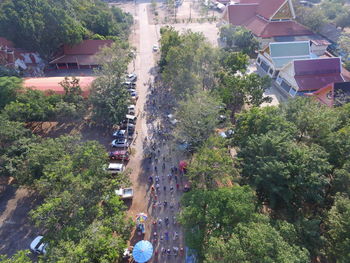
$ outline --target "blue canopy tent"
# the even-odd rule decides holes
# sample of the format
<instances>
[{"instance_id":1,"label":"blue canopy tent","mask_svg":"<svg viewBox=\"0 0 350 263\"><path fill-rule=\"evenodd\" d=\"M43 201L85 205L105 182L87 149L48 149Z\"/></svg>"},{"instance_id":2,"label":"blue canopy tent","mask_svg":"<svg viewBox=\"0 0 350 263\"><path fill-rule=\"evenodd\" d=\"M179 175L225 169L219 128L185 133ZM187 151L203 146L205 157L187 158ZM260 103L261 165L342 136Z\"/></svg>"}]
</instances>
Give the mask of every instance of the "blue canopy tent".
<instances>
[{"instance_id":1,"label":"blue canopy tent","mask_svg":"<svg viewBox=\"0 0 350 263\"><path fill-rule=\"evenodd\" d=\"M145 240L141 240L134 246L132 254L135 261L139 263L144 263L151 259L151 258L153 254L153 246L150 242Z\"/></svg>"}]
</instances>

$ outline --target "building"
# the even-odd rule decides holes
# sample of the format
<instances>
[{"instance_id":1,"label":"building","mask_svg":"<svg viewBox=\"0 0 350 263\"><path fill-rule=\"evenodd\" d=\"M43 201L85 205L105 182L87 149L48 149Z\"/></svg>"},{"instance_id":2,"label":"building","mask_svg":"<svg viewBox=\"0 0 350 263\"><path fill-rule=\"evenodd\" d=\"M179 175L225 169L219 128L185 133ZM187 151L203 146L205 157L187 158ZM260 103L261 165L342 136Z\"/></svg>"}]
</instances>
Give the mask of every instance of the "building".
<instances>
[{"instance_id":1,"label":"building","mask_svg":"<svg viewBox=\"0 0 350 263\"><path fill-rule=\"evenodd\" d=\"M276 78L280 70L290 62L294 60L303 59L308 59L312 57L310 45L310 41L301 41L297 42L283 42L271 43L259 52L256 62L259 72L263 75L268 75L273 78Z\"/></svg>"},{"instance_id":2,"label":"building","mask_svg":"<svg viewBox=\"0 0 350 263\"><path fill-rule=\"evenodd\" d=\"M322 88L331 83L345 82L342 76L342 68L341 61L339 57L332 57L330 58L304 59L300 60L294 60L290 62L280 70L278 74L275 82L277 86L293 97L297 95L303 95L307 93L313 92Z\"/></svg>"},{"instance_id":3,"label":"building","mask_svg":"<svg viewBox=\"0 0 350 263\"><path fill-rule=\"evenodd\" d=\"M294 9L291 0L237 0L229 4L225 10L223 19L235 26L243 26L250 30L257 37L261 39L286 36L303 36L314 35L313 32L296 22Z\"/></svg>"},{"instance_id":4,"label":"building","mask_svg":"<svg viewBox=\"0 0 350 263\"><path fill-rule=\"evenodd\" d=\"M13 68L19 71L23 71L32 75L41 75L44 64L38 53L15 47L13 43L5 38L0 37L0 65L7 67Z\"/></svg>"},{"instance_id":5,"label":"building","mask_svg":"<svg viewBox=\"0 0 350 263\"><path fill-rule=\"evenodd\" d=\"M307 93L304 95L308 96L313 97L322 103L328 106L329 107L333 107L340 106L346 103L350 103L350 82L342 82L338 83L331 83L320 89L312 93Z\"/></svg>"},{"instance_id":6,"label":"building","mask_svg":"<svg viewBox=\"0 0 350 263\"><path fill-rule=\"evenodd\" d=\"M24 87L42 91L48 95L53 93L62 95L65 94L64 88L59 84L66 78L62 77L46 77L44 78L30 78L24 79ZM96 77L77 77L75 78L79 79L79 84L82 90L82 96L86 99L89 95L91 86Z\"/></svg>"},{"instance_id":7,"label":"building","mask_svg":"<svg viewBox=\"0 0 350 263\"><path fill-rule=\"evenodd\" d=\"M112 40L85 40L79 44L72 46L64 45L62 50L60 54L53 60L49 64L54 66L58 69L89 69L97 67L99 63L98 62L96 55L102 48L106 46L110 46L113 42Z\"/></svg>"}]
</instances>

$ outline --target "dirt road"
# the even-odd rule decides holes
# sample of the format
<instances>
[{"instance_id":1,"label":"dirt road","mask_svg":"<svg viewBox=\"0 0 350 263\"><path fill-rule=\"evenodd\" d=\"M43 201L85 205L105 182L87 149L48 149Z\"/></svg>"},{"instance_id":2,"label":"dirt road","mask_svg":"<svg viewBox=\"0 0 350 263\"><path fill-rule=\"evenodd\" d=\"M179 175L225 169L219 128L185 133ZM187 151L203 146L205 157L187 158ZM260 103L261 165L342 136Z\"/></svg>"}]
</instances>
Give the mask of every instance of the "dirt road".
<instances>
[{"instance_id":1,"label":"dirt road","mask_svg":"<svg viewBox=\"0 0 350 263\"><path fill-rule=\"evenodd\" d=\"M153 45L158 43L159 35L159 26L149 23L147 12L147 3L141 3L136 5L133 13L136 25L133 38L133 44L137 49L137 56L134 63L136 72L138 76L137 87L139 98L136 107L138 115L138 121L136 127L138 132L136 140L131 147L136 152L127 166L133 170L130 177L134 191L134 198L129 210L129 215L136 219L136 215L142 212L147 214L146 227L145 235L139 235L135 232L129 244L134 246L136 242L142 239L148 240L152 242L154 246L155 252L151 262L182 262L184 257L182 252L183 247L182 232L176 220L176 215L179 210L179 201L182 191L182 187L180 175L175 171L174 167L177 166L178 160L172 154L171 149L163 135L164 130L160 131L158 126L162 118L165 114L160 111L157 105L159 101L158 97L158 92L153 90L152 95L149 87L154 86L154 79L156 72L155 63L158 54L152 50ZM145 158L145 151L153 153L153 158ZM150 180L154 181L151 189ZM154 187L154 191L150 190Z\"/></svg>"}]
</instances>

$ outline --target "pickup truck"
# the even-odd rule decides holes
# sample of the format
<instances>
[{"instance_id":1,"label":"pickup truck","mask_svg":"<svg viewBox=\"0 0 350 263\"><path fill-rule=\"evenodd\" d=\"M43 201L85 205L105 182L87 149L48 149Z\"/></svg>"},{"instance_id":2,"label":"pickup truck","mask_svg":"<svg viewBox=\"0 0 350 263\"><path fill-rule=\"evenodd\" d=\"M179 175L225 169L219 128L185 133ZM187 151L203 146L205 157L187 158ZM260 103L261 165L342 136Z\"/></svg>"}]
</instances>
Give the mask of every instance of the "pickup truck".
<instances>
[{"instance_id":1,"label":"pickup truck","mask_svg":"<svg viewBox=\"0 0 350 263\"><path fill-rule=\"evenodd\" d=\"M121 199L129 199L133 198L133 189L131 188L120 188L119 190L115 190L116 195L117 195L121 197Z\"/></svg>"}]
</instances>

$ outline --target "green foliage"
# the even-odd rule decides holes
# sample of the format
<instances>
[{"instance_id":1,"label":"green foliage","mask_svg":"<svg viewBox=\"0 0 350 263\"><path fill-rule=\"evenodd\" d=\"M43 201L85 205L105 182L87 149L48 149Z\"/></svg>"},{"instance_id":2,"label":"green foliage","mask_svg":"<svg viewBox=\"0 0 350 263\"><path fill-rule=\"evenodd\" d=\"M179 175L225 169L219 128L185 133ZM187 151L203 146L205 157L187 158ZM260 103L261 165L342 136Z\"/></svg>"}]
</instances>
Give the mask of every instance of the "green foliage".
<instances>
[{"instance_id":1,"label":"green foliage","mask_svg":"<svg viewBox=\"0 0 350 263\"><path fill-rule=\"evenodd\" d=\"M206 144L197 150L197 152L193 156L186 175L192 183L192 187L208 189L214 189L221 185L226 183L228 184L234 179L238 177L239 173L234 167L234 163L227 147L218 144L215 140L226 140L218 136L218 138L212 137Z\"/></svg>"},{"instance_id":2,"label":"green foliage","mask_svg":"<svg viewBox=\"0 0 350 263\"><path fill-rule=\"evenodd\" d=\"M178 109L176 113L176 117L179 121L176 128L176 136L179 140L187 142L191 147L192 149L201 146L210 136L219 122L219 112L221 104L215 97L211 96L208 92L204 91L199 91L191 96L188 96L186 100L180 101Z\"/></svg>"},{"instance_id":3,"label":"green foliage","mask_svg":"<svg viewBox=\"0 0 350 263\"><path fill-rule=\"evenodd\" d=\"M193 94L196 87L201 87L206 90L211 90L214 86L215 73L218 66L218 51L207 41L202 33L195 33L191 31L187 31L179 36L177 32L171 28L169 29L163 29L161 44L166 44L161 50L163 55L159 64L163 67L162 74L163 79L166 85L170 86L175 99L183 99L189 94Z\"/></svg>"},{"instance_id":4,"label":"green foliage","mask_svg":"<svg viewBox=\"0 0 350 263\"><path fill-rule=\"evenodd\" d=\"M292 263L305 263L310 262L309 254L306 249L290 244L282 237L280 233L267 222L260 222L240 223L234 228L232 236L227 240L213 237L209 241L209 245L206 251L206 260L203 262L213 262L218 261L228 263L238 263L242 262L249 263L259 262Z\"/></svg>"},{"instance_id":5,"label":"green foliage","mask_svg":"<svg viewBox=\"0 0 350 263\"><path fill-rule=\"evenodd\" d=\"M112 126L122 121L127 112L128 100L130 97L127 90L122 84L124 81L124 75L131 58L129 48L119 43L115 43L110 47L105 47L100 53L100 59L102 67L98 72L99 77L95 81L91 90L90 100L93 106L93 119L96 123L108 126Z\"/></svg>"},{"instance_id":6,"label":"green foliage","mask_svg":"<svg viewBox=\"0 0 350 263\"><path fill-rule=\"evenodd\" d=\"M6 0L1 3L0 14L0 35L8 37L11 40L19 47L37 51L46 59L50 59L62 44L76 44L80 42L87 36L95 33L104 36L117 36L125 39L132 23L132 19L131 15L123 13L121 9L114 7L109 9L108 5L99 0L94 1L82 0L74 0L70 1L62 0Z\"/></svg>"},{"instance_id":7,"label":"green foliage","mask_svg":"<svg viewBox=\"0 0 350 263\"><path fill-rule=\"evenodd\" d=\"M350 201L348 197L340 194L335 196L335 202L332 208L329 210L326 224L328 231L326 237L327 242L328 246L328 250L330 259L336 259L336 261L342 263L349 262L350 258L350 242L349 244L350 236L350 224L349 220L350 212Z\"/></svg>"},{"instance_id":8,"label":"green foliage","mask_svg":"<svg viewBox=\"0 0 350 263\"><path fill-rule=\"evenodd\" d=\"M253 55L255 51L259 49L259 42L254 36L251 31L248 30L243 27L238 26L234 26L230 24L229 24L220 28L220 38L223 42L225 48L230 50L241 51L246 54L251 55Z\"/></svg>"},{"instance_id":9,"label":"green foliage","mask_svg":"<svg viewBox=\"0 0 350 263\"><path fill-rule=\"evenodd\" d=\"M221 59L220 63L224 70L229 73L231 74L235 74L239 72L244 73L246 72L249 62L249 56L241 52L238 52L224 51L224 49L221 53Z\"/></svg>"},{"instance_id":10,"label":"green foliage","mask_svg":"<svg viewBox=\"0 0 350 263\"><path fill-rule=\"evenodd\" d=\"M0 114L0 121L1 125L0 134L0 155L4 154L8 150L11 145L17 141L22 138L29 137L31 133L29 130L24 127L23 123L11 121L4 114Z\"/></svg>"},{"instance_id":11,"label":"green foliage","mask_svg":"<svg viewBox=\"0 0 350 263\"><path fill-rule=\"evenodd\" d=\"M350 56L350 34L343 33L340 37L338 41L338 44L339 46L345 53L346 58L349 58Z\"/></svg>"},{"instance_id":12,"label":"green foliage","mask_svg":"<svg viewBox=\"0 0 350 263\"><path fill-rule=\"evenodd\" d=\"M326 24L327 20L327 18L323 11L318 7L310 8L304 7L300 7L296 9L297 17L298 21L302 24L308 27L312 30L316 32L319 32L324 25Z\"/></svg>"},{"instance_id":13,"label":"green foliage","mask_svg":"<svg viewBox=\"0 0 350 263\"><path fill-rule=\"evenodd\" d=\"M196 249L200 256L202 256L207 252L208 242L211 237L219 237L228 238L231 234L234 227L240 222L249 222L255 212L255 196L249 187L245 186L245 187L236 186L231 188L222 188L210 191L197 189L185 194L182 201L183 208L180 214L180 221L185 229L184 233L185 233L186 244L190 247Z\"/></svg>"},{"instance_id":14,"label":"green foliage","mask_svg":"<svg viewBox=\"0 0 350 263\"><path fill-rule=\"evenodd\" d=\"M0 110L1 110L8 104L16 99L17 93L21 91L22 89L22 81L20 78L14 77L0 77Z\"/></svg>"},{"instance_id":15,"label":"green foliage","mask_svg":"<svg viewBox=\"0 0 350 263\"><path fill-rule=\"evenodd\" d=\"M33 261L29 258L28 254L30 254L30 251L28 250L18 250L13 256L9 257L8 257L5 255L0 255L0 262L5 263L30 263Z\"/></svg>"},{"instance_id":16,"label":"green foliage","mask_svg":"<svg viewBox=\"0 0 350 263\"><path fill-rule=\"evenodd\" d=\"M240 111L245 104L256 106L258 106L264 102L270 101L270 97L264 97L263 94L265 90L270 86L270 80L267 76L262 78L255 74L243 75L238 75L223 71L219 73L219 85L216 90L216 92L226 105L228 109L230 109L232 113L232 118L235 113Z\"/></svg>"}]
</instances>

